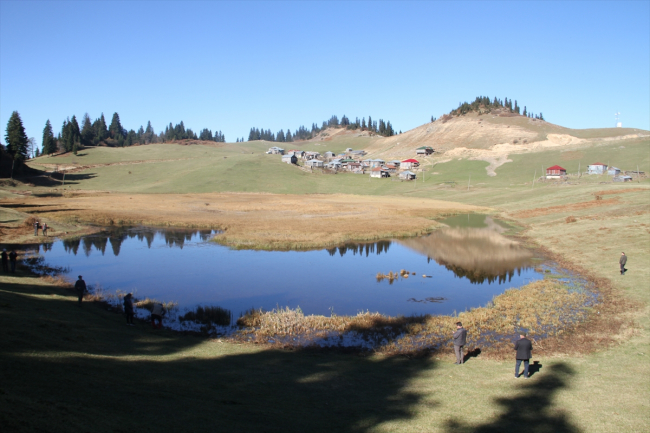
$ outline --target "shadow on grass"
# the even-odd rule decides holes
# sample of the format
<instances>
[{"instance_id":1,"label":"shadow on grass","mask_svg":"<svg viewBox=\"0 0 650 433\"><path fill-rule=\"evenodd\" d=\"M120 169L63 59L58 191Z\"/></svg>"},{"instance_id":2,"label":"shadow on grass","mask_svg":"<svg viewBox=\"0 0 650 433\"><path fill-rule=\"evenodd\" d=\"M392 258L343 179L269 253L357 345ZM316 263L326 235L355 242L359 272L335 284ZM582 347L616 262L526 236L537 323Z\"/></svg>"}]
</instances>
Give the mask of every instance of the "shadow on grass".
<instances>
[{"instance_id":1,"label":"shadow on grass","mask_svg":"<svg viewBox=\"0 0 650 433\"><path fill-rule=\"evenodd\" d=\"M572 368L564 363L559 363L547 368L545 374L529 380L519 379L523 384L520 394L509 398L502 398L496 399L495 403L504 410L495 421L486 424L475 426L466 425L462 421L454 420L447 423L447 430L451 433L462 433L466 432L481 433L505 433L510 432L551 433L577 433L581 431L569 421L567 414L553 405L553 399L555 394L567 386L568 379L575 374Z\"/></svg>"},{"instance_id":2,"label":"shadow on grass","mask_svg":"<svg viewBox=\"0 0 650 433\"><path fill-rule=\"evenodd\" d=\"M481 349L477 347L478 348L472 349L474 350L469 351L464 355L463 360L464 363L471 359L471 358L475 358L479 356L481 353Z\"/></svg>"},{"instance_id":3,"label":"shadow on grass","mask_svg":"<svg viewBox=\"0 0 650 433\"><path fill-rule=\"evenodd\" d=\"M366 357L314 351L295 352L275 350L261 350L255 346L226 344L189 335L153 330L149 324L138 323L135 327L126 326L123 316L105 311L97 305L85 304L80 307L61 288L39 285L32 278L4 279L0 293L0 346L0 421L11 431L228 431L285 432L366 432L388 421L407 421L414 416L413 406L421 403L422 395L404 388L420 374L435 367L434 361L424 359L409 360L403 357ZM431 408L439 403L428 402Z\"/></svg>"},{"instance_id":4,"label":"shadow on grass","mask_svg":"<svg viewBox=\"0 0 650 433\"><path fill-rule=\"evenodd\" d=\"M19 178L19 180L27 182L35 186L44 187L61 186L63 182L63 175L60 173L52 173L48 175L28 176L30 177ZM65 185L70 185L77 184L81 181L91 179L97 177L97 175L93 173L69 173L65 175Z\"/></svg>"}]
</instances>

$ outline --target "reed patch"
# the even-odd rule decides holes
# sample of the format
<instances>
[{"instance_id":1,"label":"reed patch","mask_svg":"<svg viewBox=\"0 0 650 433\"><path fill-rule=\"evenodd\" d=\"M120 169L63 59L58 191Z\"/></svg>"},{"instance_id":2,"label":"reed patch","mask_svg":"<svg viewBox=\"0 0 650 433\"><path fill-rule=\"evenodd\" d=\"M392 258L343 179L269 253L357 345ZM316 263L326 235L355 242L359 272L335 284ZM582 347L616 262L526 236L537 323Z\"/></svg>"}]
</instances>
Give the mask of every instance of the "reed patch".
<instances>
[{"instance_id":1,"label":"reed patch","mask_svg":"<svg viewBox=\"0 0 650 433\"><path fill-rule=\"evenodd\" d=\"M429 315L389 317L376 313L362 312L354 316L305 316L300 309L281 308L268 312L252 311L237 323L241 326L248 326L229 337L236 340L279 345L283 347L356 347L386 354L424 354L452 348L451 336L455 329L455 323L460 319L468 332L467 347L471 350L478 349L487 356L500 357L510 352L512 340L519 331L524 330L536 341L559 335L568 331L577 324L586 321L593 306L597 304L597 295L580 282L570 282L549 279L531 283L521 288L509 290L495 297L487 306L462 312L452 316L433 316Z\"/></svg>"}]
</instances>

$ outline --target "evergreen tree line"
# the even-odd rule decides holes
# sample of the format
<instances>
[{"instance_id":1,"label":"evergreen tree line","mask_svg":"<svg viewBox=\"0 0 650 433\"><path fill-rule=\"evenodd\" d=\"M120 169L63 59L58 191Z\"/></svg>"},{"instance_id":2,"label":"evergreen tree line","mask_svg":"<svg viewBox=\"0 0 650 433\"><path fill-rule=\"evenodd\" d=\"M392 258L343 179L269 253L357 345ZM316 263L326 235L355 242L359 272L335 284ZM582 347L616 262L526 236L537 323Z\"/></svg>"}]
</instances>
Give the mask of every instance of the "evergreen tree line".
<instances>
[{"instance_id":1,"label":"evergreen tree line","mask_svg":"<svg viewBox=\"0 0 650 433\"><path fill-rule=\"evenodd\" d=\"M103 114L92 122L87 112L84 116L80 125L75 115L64 120L60 133L55 137L51 123L48 118L43 131L42 150L43 154L57 153L59 150L76 153L81 146L96 146L102 143L111 146L126 147L124 146L140 145L186 139L197 139L209 141L225 142L225 137L220 130L214 133L205 127L198 136L189 128L185 128L182 121L174 127L171 122L164 132L156 134L149 120L146 127L141 126L137 131L132 129L128 130L122 126L117 111L113 116L109 126L106 122Z\"/></svg>"},{"instance_id":2,"label":"evergreen tree line","mask_svg":"<svg viewBox=\"0 0 650 433\"><path fill-rule=\"evenodd\" d=\"M340 120L335 114L329 120L323 121L321 127L318 127L317 123L312 123L311 130L302 125L292 134L288 128L285 133L282 129L274 134L270 129L266 130L252 127L249 132L248 141L261 140L279 142L291 142L295 140L306 140L314 137L327 128L340 128L344 127L350 130L355 130L370 131L386 137L398 134L393 128L390 122L379 118L379 121L373 121L370 115L366 124L365 117L359 120L358 116L353 123L347 116L343 115Z\"/></svg>"},{"instance_id":3,"label":"evergreen tree line","mask_svg":"<svg viewBox=\"0 0 650 433\"><path fill-rule=\"evenodd\" d=\"M472 103L464 102L459 104L458 108L451 110L449 114L452 115L458 116L466 114L470 112L488 113L493 109L506 109L513 113L519 114L531 118L542 120L544 120L543 114L541 112L538 114L529 113L525 105L522 114L521 107L515 99L513 106L513 101L507 97L502 100L498 99L496 96L492 99L486 96L478 96ZM432 116L432 123L434 120Z\"/></svg>"}]
</instances>

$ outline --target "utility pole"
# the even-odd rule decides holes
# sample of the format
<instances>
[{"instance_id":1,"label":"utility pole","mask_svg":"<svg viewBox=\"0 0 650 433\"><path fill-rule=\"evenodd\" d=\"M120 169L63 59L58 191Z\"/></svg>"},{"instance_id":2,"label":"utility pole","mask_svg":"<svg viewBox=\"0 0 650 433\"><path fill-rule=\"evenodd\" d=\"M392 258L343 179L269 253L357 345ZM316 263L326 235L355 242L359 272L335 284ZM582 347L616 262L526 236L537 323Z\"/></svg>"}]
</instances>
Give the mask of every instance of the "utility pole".
<instances>
[{"instance_id":1,"label":"utility pole","mask_svg":"<svg viewBox=\"0 0 650 433\"><path fill-rule=\"evenodd\" d=\"M532 188L533 190L535 181L536 177L536 169L534 175L533 179L532 184L531 190Z\"/></svg>"}]
</instances>

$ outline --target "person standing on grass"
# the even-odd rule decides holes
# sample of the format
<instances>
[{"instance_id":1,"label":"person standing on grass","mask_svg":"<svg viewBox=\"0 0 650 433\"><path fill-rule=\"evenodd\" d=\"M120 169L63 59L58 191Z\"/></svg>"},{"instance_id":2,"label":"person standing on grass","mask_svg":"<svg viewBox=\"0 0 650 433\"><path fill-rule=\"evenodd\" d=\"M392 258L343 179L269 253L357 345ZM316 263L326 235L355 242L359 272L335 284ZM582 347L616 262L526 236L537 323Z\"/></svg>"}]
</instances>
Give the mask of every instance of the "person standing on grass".
<instances>
[{"instance_id":1,"label":"person standing on grass","mask_svg":"<svg viewBox=\"0 0 650 433\"><path fill-rule=\"evenodd\" d=\"M162 318L165 313L165 310L162 304L158 302L156 302L153 306L151 314L151 322L153 327L158 329L162 328ZM158 321L158 323L156 326L156 321Z\"/></svg>"},{"instance_id":2,"label":"person standing on grass","mask_svg":"<svg viewBox=\"0 0 650 433\"><path fill-rule=\"evenodd\" d=\"M80 276L79 274L78 279L75 283L75 289L78 295L78 305L82 304L83 297L85 293L87 290L86 284L81 275Z\"/></svg>"},{"instance_id":3,"label":"person standing on grass","mask_svg":"<svg viewBox=\"0 0 650 433\"><path fill-rule=\"evenodd\" d=\"M8 256L6 250L7 249L3 249L2 253L0 253L1 260L3 273L4 272L8 272Z\"/></svg>"},{"instance_id":4,"label":"person standing on grass","mask_svg":"<svg viewBox=\"0 0 650 433\"><path fill-rule=\"evenodd\" d=\"M522 360L524 364L524 370L523 374L526 380L529 378L529 361L532 356L532 342L526 338L526 333L522 331L520 334L520 339L515 342L514 349L516 352L516 359L515 378L519 378L519 370Z\"/></svg>"},{"instance_id":5,"label":"person standing on grass","mask_svg":"<svg viewBox=\"0 0 650 433\"><path fill-rule=\"evenodd\" d=\"M45 222L42 227L42 232L43 236L47 236L48 225Z\"/></svg>"},{"instance_id":6,"label":"person standing on grass","mask_svg":"<svg viewBox=\"0 0 650 433\"><path fill-rule=\"evenodd\" d=\"M38 236L39 223L40 222L36 221L34 223L34 236Z\"/></svg>"},{"instance_id":7,"label":"person standing on grass","mask_svg":"<svg viewBox=\"0 0 650 433\"><path fill-rule=\"evenodd\" d=\"M134 318L134 306L133 302L132 293L128 293L124 298L124 302L123 300L125 313L126 315L127 325L134 326L133 320Z\"/></svg>"},{"instance_id":8,"label":"person standing on grass","mask_svg":"<svg viewBox=\"0 0 650 433\"><path fill-rule=\"evenodd\" d=\"M15 273L17 257L17 254L13 248L9 254L9 259L11 267L11 272L14 273Z\"/></svg>"},{"instance_id":9,"label":"person standing on grass","mask_svg":"<svg viewBox=\"0 0 650 433\"><path fill-rule=\"evenodd\" d=\"M627 270L625 267L627 261L627 257L623 251L619 260L620 270L621 275L624 275Z\"/></svg>"},{"instance_id":10,"label":"person standing on grass","mask_svg":"<svg viewBox=\"0 0 650 433\"><path fill-rule=\"evenodd\" d=\"M463 327L461 322L456 322L457 329L453 335L454 351L456 356L456 360L455 364L464 364L464 359L463 348L466 343L467 331Z\"/></svg>"}]
</instances>

